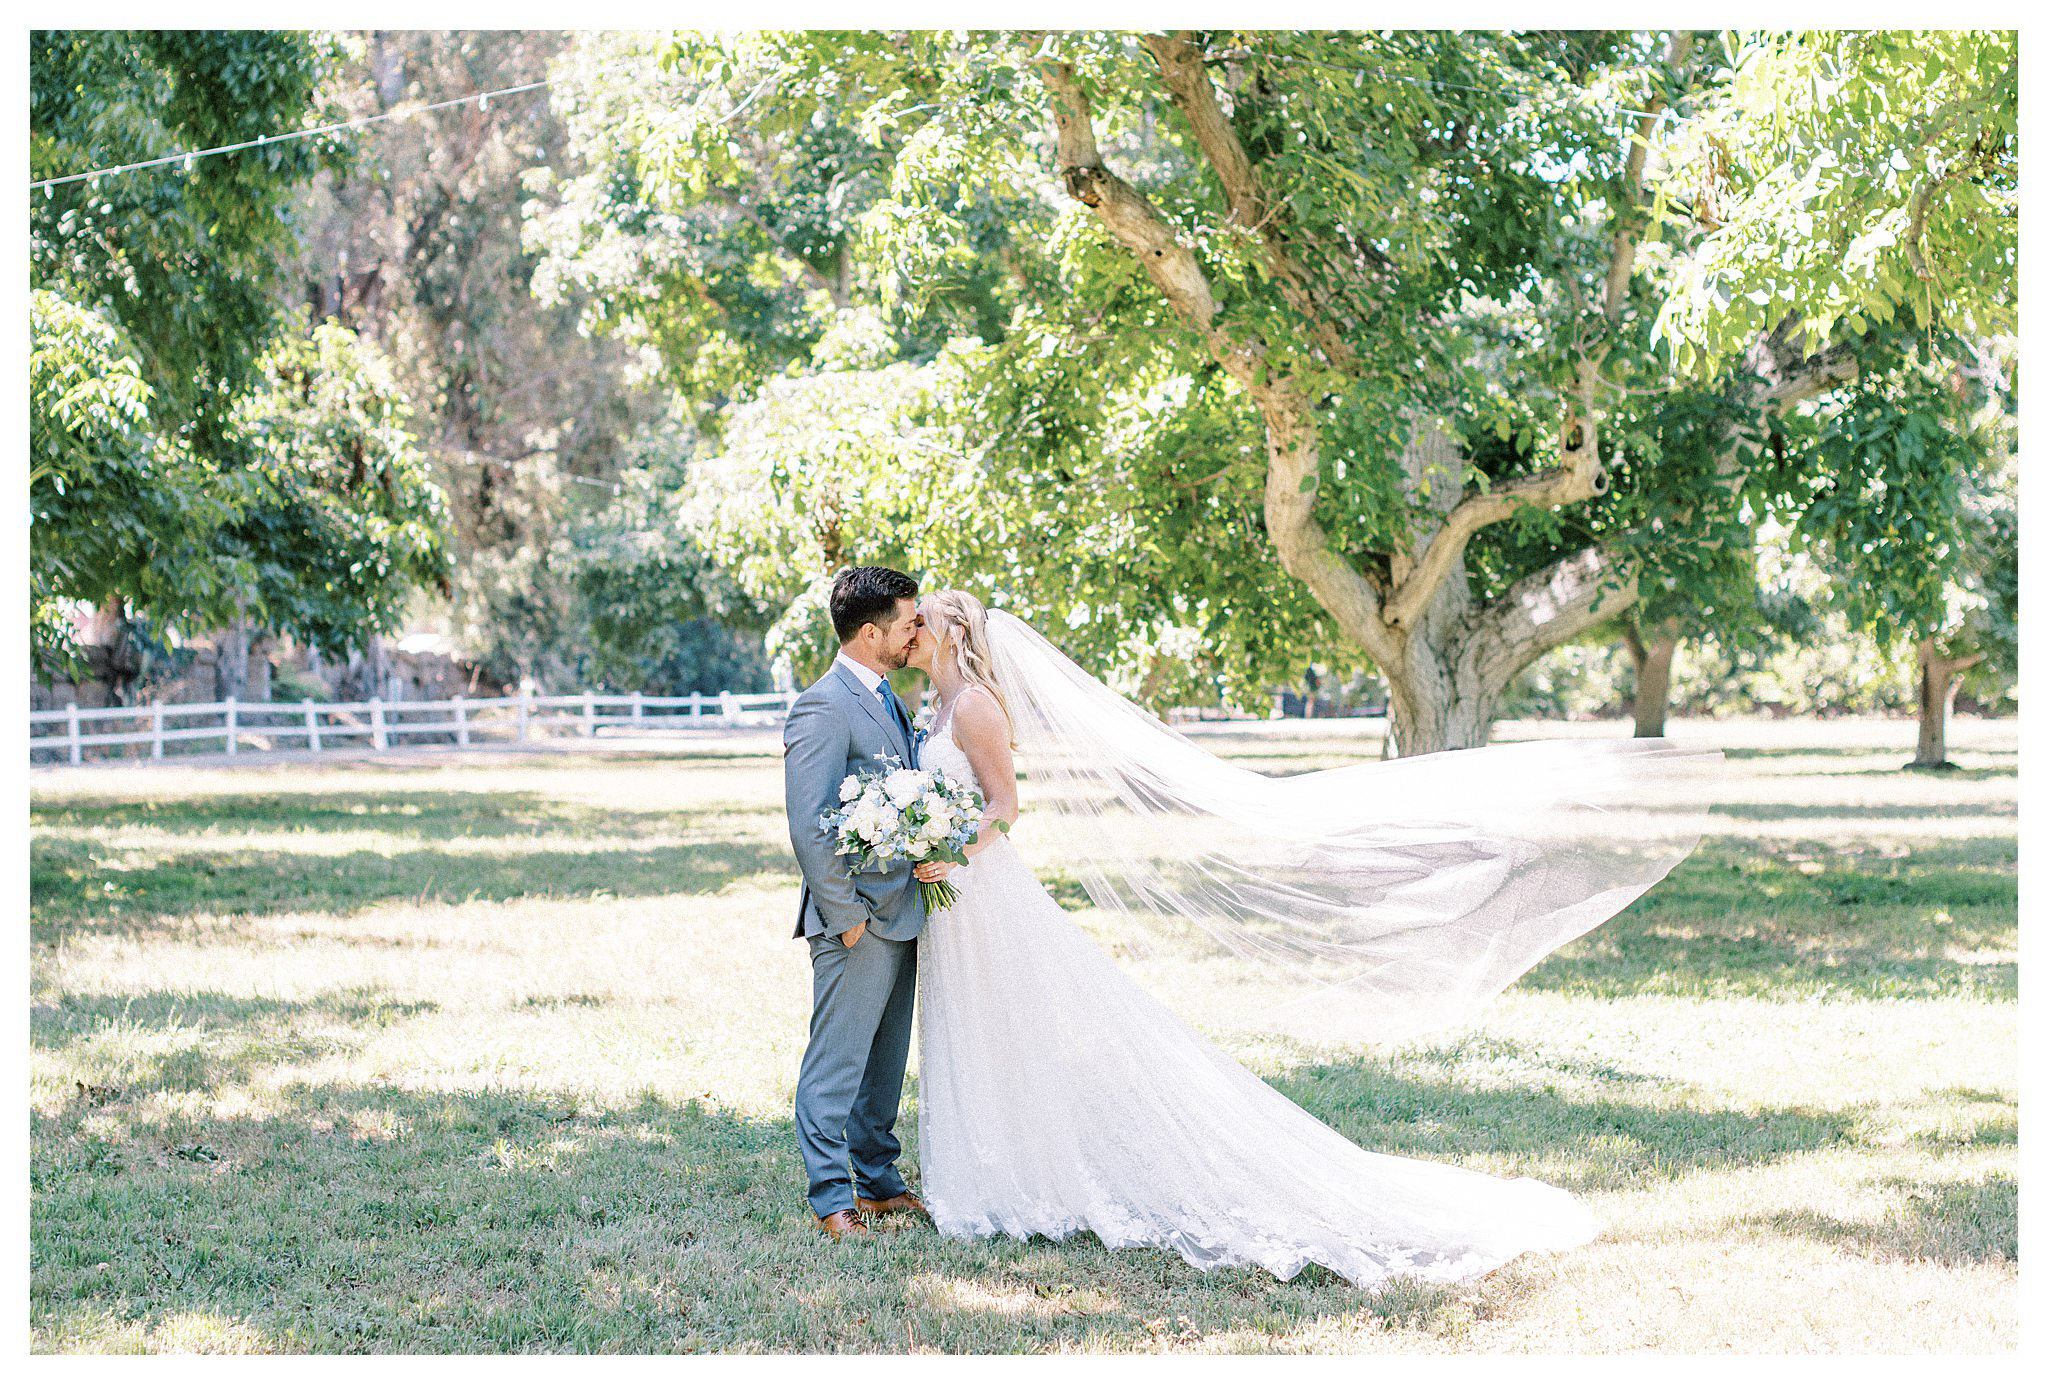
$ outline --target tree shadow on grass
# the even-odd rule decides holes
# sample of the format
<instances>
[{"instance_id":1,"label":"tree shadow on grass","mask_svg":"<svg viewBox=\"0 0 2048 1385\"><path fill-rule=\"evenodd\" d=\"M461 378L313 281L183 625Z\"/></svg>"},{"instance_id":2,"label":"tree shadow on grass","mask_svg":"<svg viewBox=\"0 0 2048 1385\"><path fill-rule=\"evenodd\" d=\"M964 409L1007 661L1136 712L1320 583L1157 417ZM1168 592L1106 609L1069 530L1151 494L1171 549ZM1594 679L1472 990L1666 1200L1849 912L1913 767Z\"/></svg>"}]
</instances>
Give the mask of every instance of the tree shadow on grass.
<instances>
[{"instance_id":1,"label":"tree shadow on grass","mask_svg":"<svg viewBox=\"0 0 2048 1385\"><path fill-rule=\"evenodd\" d=\"M652 848L529 851L499 856L427 849L391 854L363 850L342 856L236 849L172 850L139 869L110 870L96 861L88 843L47 839L31 843L31 940L51 943L79 933L119 933L175 926L197 915L245 916L297 911L344 915L402 899L424 904L535 898L634 897L716 893L735 883L767 875L794 878L793 863L784 844L731 840Z\"/></svg>"},{"instance_id":2,"label":"tree shadow on grass","mask_svg":"<svg viewBox=\"0 0 2048 1385\"><path fill-rule=\"evenodd\" d=\"M144 1327L195 1312L236 1321L277 1349L448 1351L909 1350L1176 1349L1219 1334L1255 1343L1368 1314L1386 1326L1454 1336L1479 1305L1508 1306L1534 1270L1517 1266L1464 1289L1398 1283L1371 1297L1318 1267L1284 1283L1252 1268L1199 1273L1168 1251L1105 1249L1096 1238L951 1241L920 1222L891 1222L867 1244L826 1244L811 1224L792 1124L646 1094L625 1102L515 1089L421 1091L351 1082L253 1088L238 1116L221 1118L143 1102L136 1091L74 1104L32 1121L32 1320L46 1350L88 1308ZM1581 1189L1673 1179L1699 1168L1763 1161L1845 1139L1851 1117L1806 1111L1694 1112L1634 1099L1576 1100L1537 1090L1487 1090L1374 1061L1297 1070L1277 1085L1367 1148L1457 1161L1483 1152ZM241 1031L317 1028L326 1015L375 1014L376 998L344 994L293 1005L220 996L142 995L122 1011L129 1022L172 1026L197 1012ZM61 1046L116 1013L112 996L87 996L76 1015L38 1017L46 1043ZM905 1106L906 1171L916 1176L915 1105ZM245 1066L210 1072L216 1083L255 1075ZM1603 1077L1626 1087L1651 1080L1618 1071Z\"/></svg>"},{"instance_id":3,"label":"tree shadow on grass","mask_svg":"<svg viewBox=\"0 0 2048 1385\"><path fill-rule=\"evenodd\" d=\"M1708 844L1630 908L1546 959L1517 983L1525 989L1604 997L1638 994L1781 997L1807 995L1865 998L1964 995L2006 1000L2016 997L2017 872L2011 844L1966 843L1873 860L1820 842L1750 843L1724 840Z\"/></svg>"},{"instance_id":4,"label":"tree shadow on grass","mask_svg":"<svg viewBox=\"0 0 2048 1385\"><path fill-rule=\"evenodd\" d=\"M359 986L325 992L301 1001L203 991L66 992L54 1003L31 1004L31 1049L55 1054L96 1049L91 1060L100 1082L79 1086L74 1102L91 1109L157 1092L205 1091L248 1080L261 1070L359 1048L372 1033L438 1009L431 1001L402 1001L375 987Z\"/></svg>"},{"instance_id":5,"label":"tree shadow on grass","mask_svg":"<svg viewBox=\"0 0 2048 1385\"><path fill-rule=\"evenodd\" d=\"M1929 1260L1948 1265L2017 1261L2018 1253L2017 1181L2011 1175L1993 1174L1981 1179L1923 1180L1894 1177L1883 1180L1883 1186L1906 1199L1902 1211L1870 1220L1851 1220L1805 1210L1746 1220L1746 1225L1764 1225L1781 1233L1817 1240L1868 1258L1890 1260Z\"/></svg>"},{"instance_id":6,"label":"tree shadow on grass","mask_svg":"<svg viewBox=\"0 0 2048 1385\"><path fill-rule=\"evenodd\" d=\"M1962 804L1848 804L1828 802L1805 804L1730 801L1717 799L1713 804L1714 815L1750 821L1775 822L1803 819L1877 820L1910 820L1967 817L2017 817L2017 803L2012 801ZM1688 807L1668 810L1688 814L1696 810ZM1641 809L1637 811L1664 811L1655 809Z\"/></svg>"},{"instance_id":7,"label":"tree shadow on grass","mask_svg":"<svg viewBox=\"0 0 2048 1385\"><path fill-rule=\"evenodd\" d=\"M1781 747L1729 747L1724 749L1724 757L1729 761L1823 758L1848 759L1891 753L1887 746L1827 746L1816 745Z\"/></svg>"},{"instance_id":8,"label":"tree shadow on grass","mask_svg":"<svg viewBox=\"0 0 2048 1385\"><path fill-rule=\"evenodd\" d=\"M1384 1153L1441 1160L1508 1159L1519 1172L1583 1192L1632 1188L1675 1180L1700 1170L1754 1165L1853 1141L1862 1122L1861 1112L1800 1107L1702 1110L1653 1096L1665 1079L1543 1055L1508 1040L1480 1034L1421 1054L1365 1057L1291 1069L1271 1085L1364 1148ZM1448 1074L1472 1063L1493 1072L1518 1070L1514 1083L1462 1081ZM1617 1095L1568 1096L1557 1090L1561 1077L1591 1091L1614 1089Z\"/></svg>"},{"instance_id":9,"label":"tree shadow on grass","mask_svg":"<svg viewBox=\"0 0 2048 1385\"><path fill-rule=\"evenodd\" d=\"M107 832L130 828L223 833L289 831L314 834L370 831L429 840L460 838L552 835L621 836L671 832L713 809L700 808L685 812L621 809L525 791L420 790L258 791L199 792L155 799L124 795L70 795L31 805L31 827Z\"/></svg>"}]
</instances>

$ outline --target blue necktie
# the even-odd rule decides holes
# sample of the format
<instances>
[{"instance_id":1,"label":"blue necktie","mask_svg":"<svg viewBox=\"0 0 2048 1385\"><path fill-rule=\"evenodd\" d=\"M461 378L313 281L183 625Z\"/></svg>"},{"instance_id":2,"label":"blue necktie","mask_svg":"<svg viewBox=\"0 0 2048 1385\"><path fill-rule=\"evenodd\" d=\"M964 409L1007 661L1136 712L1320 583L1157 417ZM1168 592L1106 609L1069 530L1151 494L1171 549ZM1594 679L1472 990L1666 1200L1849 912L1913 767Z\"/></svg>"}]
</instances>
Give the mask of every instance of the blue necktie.
<instances>
[{"instance_id":1,"label":"blue necktie","mask_svg":"<svg viewBox=\"0 0 2048 1385\"><path fill-rule=\"evenodd\" d=\"M896 724L902 733L909 752L909 767L915 768L917 761L915 737L907 710L885 679L879 690L886 698Z\"/></svg>"}]
</instances>

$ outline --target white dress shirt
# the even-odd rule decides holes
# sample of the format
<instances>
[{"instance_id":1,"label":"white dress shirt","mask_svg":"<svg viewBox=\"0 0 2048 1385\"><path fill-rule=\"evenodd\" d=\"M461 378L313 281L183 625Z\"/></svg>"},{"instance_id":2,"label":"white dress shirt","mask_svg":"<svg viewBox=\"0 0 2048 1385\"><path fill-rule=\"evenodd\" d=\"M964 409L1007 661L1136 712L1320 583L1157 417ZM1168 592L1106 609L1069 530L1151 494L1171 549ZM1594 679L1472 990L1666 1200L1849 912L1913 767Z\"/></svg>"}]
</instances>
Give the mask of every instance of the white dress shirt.
<instances>
[{"instance_id":1,"label":"white dress shirt","mask_svg":"<svg viewBox=\"0 0 2048 1385\"><path fill-rule=\"evenodd\" d=\"M860 684L868 689L886 709L887 700L882 691L886 682L884 676L857 662L842 651L835 656L834 664L848 669Z\"/></svg>"}]
</instances>

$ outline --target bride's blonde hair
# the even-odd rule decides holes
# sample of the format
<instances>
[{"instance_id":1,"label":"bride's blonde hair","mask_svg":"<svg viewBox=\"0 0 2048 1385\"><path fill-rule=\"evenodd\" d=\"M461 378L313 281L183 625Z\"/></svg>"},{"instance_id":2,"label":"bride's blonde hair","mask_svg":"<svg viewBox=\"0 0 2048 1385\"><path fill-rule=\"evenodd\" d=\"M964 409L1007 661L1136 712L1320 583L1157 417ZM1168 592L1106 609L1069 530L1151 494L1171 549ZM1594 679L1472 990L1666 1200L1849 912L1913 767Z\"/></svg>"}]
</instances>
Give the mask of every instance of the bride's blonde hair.
<instances>
[{"instance_id":1,"label":"bride's blonde hair","mask_svg":"<svg viewBox=\"0 0 2048 1385\"><path fill-rule=\"evenodd\" d=\"M920 608L928 626L937 621L952 646L957 667L966 683L983 689L995 698L1011 728L1011 746L1015 749L1014 718L1007 698L994 673L987 631L987 611L982 602L970 593L957 589L943 589L921 595Z\"/></svg>"}]
</instances>

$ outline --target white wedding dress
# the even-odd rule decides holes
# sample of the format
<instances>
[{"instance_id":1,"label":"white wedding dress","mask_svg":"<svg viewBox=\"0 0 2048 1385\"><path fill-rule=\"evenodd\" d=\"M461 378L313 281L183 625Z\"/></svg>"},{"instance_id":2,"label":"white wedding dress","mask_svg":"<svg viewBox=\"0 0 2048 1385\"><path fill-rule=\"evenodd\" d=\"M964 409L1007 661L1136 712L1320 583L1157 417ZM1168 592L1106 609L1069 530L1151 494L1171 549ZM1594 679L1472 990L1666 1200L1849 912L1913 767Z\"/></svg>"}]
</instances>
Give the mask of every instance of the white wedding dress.
<instances>
[{"instance_id":1,"label":"white wedding dress","mask_svg":"<svg viewBox=\"0 0 2048 1385\"><path fill-rule=\"evenodd\" d=\"M959 901L930 920L919 945L919 1130L924 1197L939 1231L954 1237L1096 1234L1107 1247L1168 1247L1199 1269L1256 1264L1285 1280L1317 1263L1364 1287L1402 1276L1443 1283L1473 1278L1530 1251L1569 1249L1598 1235L1597 1221L1561 1188L1363 1150L1272 1089L1156 1002L1065 915L1005 836L952 874ZM975 784L973 769L946 727L925 741L920 762Z\"/></svg>"}]
</instances>

